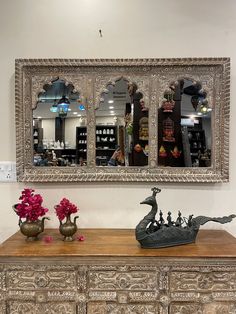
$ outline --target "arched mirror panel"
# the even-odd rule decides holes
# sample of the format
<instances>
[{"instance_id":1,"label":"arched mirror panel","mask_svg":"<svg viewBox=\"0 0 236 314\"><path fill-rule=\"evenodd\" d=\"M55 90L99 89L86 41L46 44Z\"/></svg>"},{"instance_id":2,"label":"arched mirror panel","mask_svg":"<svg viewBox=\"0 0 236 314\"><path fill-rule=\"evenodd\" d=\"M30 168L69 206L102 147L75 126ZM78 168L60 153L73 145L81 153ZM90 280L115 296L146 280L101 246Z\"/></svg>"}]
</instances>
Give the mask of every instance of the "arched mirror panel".
<instances>
[{"instance_id":1,"label":"arched mirror panel","mask_svg":"<svg viewBox=\"0 0 236 314\"><path fill-rule=\"evenodd\" d=\"M137 84L122 77L115 81L108 83L101 95L99 106L96 110L96 166L121 166L128 167L137 166L142 167L148 165L148 109L144 105L143 95L138 89Z\"/></svg>"},{"instance_id":2,"label":"arched mirror panel","mask_svg":"<svg viewBox=\"0 0 236 314\"><path fill-rule=\"evenodd\" d=\"M160 104L158 112L158 166L167 167L211 167L212 137L212 129L211 120L213 105L209 101L207 91L203 88L202 83L191 78L181 78L169 84L163 94L163 99Z\"/></svg>"},{"instance_id":3,"label":"arched mirror panel","mask_svg":"<svg viewBox=\"0 0 236 314\"><path fill-rule=\"evenodd\" d=\"M76 91L73 85L60 78L54 80L43 86L43 91L38 94L37 102L33 110L33 165L43 167L63 167L68 166L73 167L77 165L86 165L87 148L86 131L86 110L84 102L84 98L81 91Z\"/></svg>"},{"instance_id":4,"label":"arched mirror panel","mask_svg":"<svg viewBox=\"0 0 236 314\"><path fill-rule=\"evenodd\" d=\"M190 59L145 59L95 60L25 59L16 60L16 126L17 176L19 181L46 182L106 181L167 182L228 182L229 174L228 153L229 137L229 75L230 63L228 58L192 58Z\"/></svg>"}]
</instances>

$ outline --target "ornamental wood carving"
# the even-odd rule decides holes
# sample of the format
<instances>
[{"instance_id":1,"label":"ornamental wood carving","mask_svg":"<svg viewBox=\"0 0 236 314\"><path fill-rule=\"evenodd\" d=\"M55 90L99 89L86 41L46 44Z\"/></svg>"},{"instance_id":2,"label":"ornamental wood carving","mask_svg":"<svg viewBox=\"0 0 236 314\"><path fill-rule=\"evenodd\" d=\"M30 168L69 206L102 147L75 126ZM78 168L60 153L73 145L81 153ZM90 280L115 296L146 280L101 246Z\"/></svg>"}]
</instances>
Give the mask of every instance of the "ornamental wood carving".
<instances>
[{"instance_id":1,"label":"ornamental wood carving","mask_svg":"<svg viewBox=\"0 0 236 314\"><path fill-rule=\"evenodd\" d=\"M229 149L230 85L230 62L228 58L186 58L182 59L103 59L86 60L74 59L16 59L15 77L16 127L16 149L17 177L19 181L32 182L55 182L100 181L107 182L111 181L162 182L225 182L229 180ZM183 77L202 82L202 87L207 93L209 104L213 107L212 140L212 155L210 167L164 167L158 166L158 111L163 97L163 93L170 83ZM33 124L32 109L35 108L38 94L44 91L45 84L50 84L56 78L62 78L67 85L72 84L77 92L81 92L81 97L87 100L86 106L87 114L87 167L37 167L33 165ZM96 167L95 156L96 149L95 122L95 109L99 107L99 101L101 94L110 82L112 84L121 77L137 84L144 97L145 104L149 109L149 147L148 166L142 167Z\"/></svg>"},{"instance_id":2,"label":"ornamental wood carving","mask_svg":"<svg viewBox=\"0 0 236 314\"><path fill-rule=\"evenodd\" d=\"M128 257L111 259L104 257L97 261L93 258L86 259L80 258L71 260L69 266L63 258L52 259L43 258L39 260L18 258L4 261L0 260L0 275L1 279L0 294L0 310L1 314L14 313L32 313L36 314L49 313L83 314L90 313L104 314L137 313L159 314L194 313L199 314L228 313L236 313L236 265L234 259L187 259L180 261L176 258L151 258L145 257L133 259Z\"/></svg>"}]
</instances>

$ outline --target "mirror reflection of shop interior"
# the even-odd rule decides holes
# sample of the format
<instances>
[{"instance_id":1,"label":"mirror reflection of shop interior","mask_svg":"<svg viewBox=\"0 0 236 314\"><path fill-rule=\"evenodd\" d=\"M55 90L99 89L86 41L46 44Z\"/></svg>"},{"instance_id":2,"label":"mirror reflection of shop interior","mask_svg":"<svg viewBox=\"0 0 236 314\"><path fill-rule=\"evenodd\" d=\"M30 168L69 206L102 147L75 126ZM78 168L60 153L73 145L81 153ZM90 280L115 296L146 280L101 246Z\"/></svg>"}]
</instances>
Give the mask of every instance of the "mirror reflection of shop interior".
<instances>
[{"instance_id":1,"label":"mirror reflection of shop interior","mask_svg":"<svg viewBox=\"0 0 236 314\"><path fill-rule=\"evenodd\" d=\"M148 111L142 100L143 94L139 92L136 84L132 82L128 82L125 78L121 78L112 83L108 83L101 96L99 107L96 110L96 166L144 166L148 164Z\"/></svg>"},{"instance_id":2,"label":"mirror reflection of shop interior","mask_svg":"<svg viewBox=\"0 0 236 314\"><path fill-rule=\"evenodd\" d=\"M86 131L76 132L78 128L82 127L86 129L86 112L83 99L79 92L75 91L73 84L67 84L59 78L49 84L43 86L44 91L38 95L38 100L36 108L33 111L33 141L34 157L33 164L36 166L65 166L86 165L87 153L87 135Z\"/></svg>"},{"instance_id":3,"label":"mirror reflection of shop interior","mask_svg":"<svg viewBox=\"0 0 236 314\"><path fill-rule=\"evenodd\" d=\"M212 106L209 102L208 96L201 83L193 80L184 78L171 83L164 92L163 98L158 111L158 165L166 167L211 167L211 147L212 129L211 124Z\"/></svg>"}]
</instances>

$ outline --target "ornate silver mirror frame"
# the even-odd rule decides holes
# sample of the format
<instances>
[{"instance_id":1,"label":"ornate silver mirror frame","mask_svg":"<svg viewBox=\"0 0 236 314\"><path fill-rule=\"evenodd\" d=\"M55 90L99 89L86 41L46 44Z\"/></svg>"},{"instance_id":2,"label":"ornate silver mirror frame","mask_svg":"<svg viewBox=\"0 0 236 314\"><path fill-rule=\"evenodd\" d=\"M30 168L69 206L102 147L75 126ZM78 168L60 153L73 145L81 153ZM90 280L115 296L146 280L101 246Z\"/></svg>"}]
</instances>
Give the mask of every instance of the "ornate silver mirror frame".
<instances>
[{"instance_id":1,"label":"ornate silver mirror frame","mask_svg":"<svg viewBox=\"0 0 236 314\"><path fill-rule=\"evenodd\" d=\"M15 75L16 127L16 155L18 181L31 182L49 182L106 181L167 182L226 182L229 178L229 130L230 86L230 58L186 58L182 59L96 59L92 60L68 59L16 59ZM157 136L158 124L158 109L165 90L171 82L183 78L189 78L201 82L206 91L212 107L212 154L210 167L160 167L157 162L158 150ZM33 117L32 110L36 107L38 94L44 92L43 87L57 78L63 79L68 84L72 84L77 92L81 92L86 99L87 121L87 166L81 167L37 167L33 165ZM99 106L100 96L109 82L114 82L122 76L128 81L137 83L145 98L145 102L149 110L149 151L148 166L140 167L97 167L95 160L96 141L95 122L95 109Z\"/></svg>"}]
</instances>

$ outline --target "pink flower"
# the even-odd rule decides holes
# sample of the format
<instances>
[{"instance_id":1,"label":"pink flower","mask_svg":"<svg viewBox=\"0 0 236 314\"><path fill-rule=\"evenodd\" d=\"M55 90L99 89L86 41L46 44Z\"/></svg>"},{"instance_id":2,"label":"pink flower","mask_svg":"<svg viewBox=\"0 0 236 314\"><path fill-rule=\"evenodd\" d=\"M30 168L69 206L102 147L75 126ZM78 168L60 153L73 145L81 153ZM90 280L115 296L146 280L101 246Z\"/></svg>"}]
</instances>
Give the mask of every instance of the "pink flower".
<instances>
[{"instance_id":1,"label":"pink flower","mask_svg":"<svg viewBox=\"0 0 236 314\"><path fill-rule=\"evenodd\" d=\"M44 216L48 210L48 209L42 206L42 202L43 202L42 196L38 194L34 194L34 190L33 189L29 189L25 188L21 193L19 200L21 200L21 202L17 204L15 210L17 214L20 218L25 218L28 220L35 221L39 219L39 217Z\"/></svg>"},{"instance_id":2,"label":"pink flower","mask_svg":"<svg viewBox=\"0 0 236 314\"><path fill-rule=\"evenodd\" d=\"M46 235L43 239L45 243L49 243L53 242L53 237L48 235L47 237Z\"/></svg>"},{"instance_id":3,"label":"pink flower","mask_svg":"<svg viewBox=\"0 0 236 314\"><path fill-rule=\"evenodd\" d=\"M78 208L67 199L65 198L63 198L60 202L60 204L54 206L57 215L60 221L61 221L66 217L72 214L77 212L78 210Z\"/></svg>"},{"instance_id":4,"label":"pink flower","mask_svg":"<svg viewBox=\"0 0 236 314\"><path fill-rule=\"evenodd\" d=\"M85 239L86 238L82 235L78 235L80 236L77 236L77 240L80 241L84 241Z\"/></svg>"}]
</instances>

